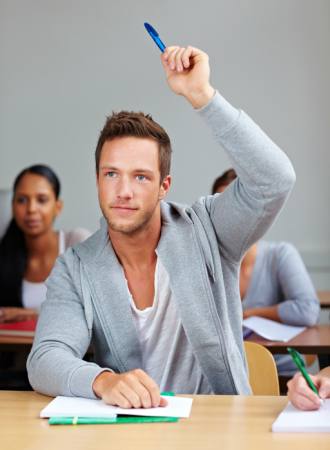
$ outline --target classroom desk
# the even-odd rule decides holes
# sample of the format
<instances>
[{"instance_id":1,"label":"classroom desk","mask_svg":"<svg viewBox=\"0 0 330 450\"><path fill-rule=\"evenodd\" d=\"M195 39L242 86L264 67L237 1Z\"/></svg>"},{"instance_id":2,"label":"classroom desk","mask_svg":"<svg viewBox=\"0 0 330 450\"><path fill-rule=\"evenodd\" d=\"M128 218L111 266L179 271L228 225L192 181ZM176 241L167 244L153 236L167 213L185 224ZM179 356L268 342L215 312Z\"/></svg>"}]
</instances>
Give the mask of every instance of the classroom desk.
<instances>
[{"instance_id":1,"label":"classroom desk","mask_svg":"<svg viewBox=\"0 0 330 450\"><path fill-rule=\"evenodd\" d=\"M298 351L304 354L316 354L320 355L325 354L330 354L330 325L318 325L308 328L291 340L286 342L278 342L266 340L262 338L254 333L248 336L247 340L256 342L268 348L269 351L273 354L282 354L287 353L286 348L290 346L294 348Z\"/></svg>"},{"instance_id":2,"label":"classroom desk","mask_svg":"<svg viewBox=\"0 0 330 450\"><path fill-rule=\"evenodd\" d=\"M33 341L33 337L10 336L1 335L0 336L0 351L20 351L26 349L30 349L32 345Z\"/></svg>"},{"instance_id":3,"label":"classroom desk","mask_svg":"<svg viewBox=\"0 0 330 450\"><path fill-rule=\"evenodd\" d=\"M268 348L272 354L279 353L287 353L286 347L290 346L305 354L330 354L330 324L325 324L323 325L317 325L313 327L310 327L290 341L286 342L277 342L264 339L254 333L248 336L247 340L256 342ZM33 341L33 337L1 336L0 334L0 350L20 350L31 347Z\"/></svg>"},{"instance_id":4,"label":"classroom desk","mask_svg":"<svg viewBox=\"0 0 330 450\"><path fill-rule=\"evenodd\" d=\"M326 309L330 308L330 291L318 291L317 293L320 303L320 305L322 309Z\"/></svg>"},{"instance_id":5,"label":"classroom desk","mask_svg":"<svg viewBox=\"0 0 330 450\"><path fill-rule=\"evenodd\" d=\"M1 447L5 449L22 450L67 450L71 449L96 450L131 450L196 450L232 450L282 450L288 448L292 450L310 450L315 447L319 450L330 450L330 437L328 433L288 434L275 434L270 431L272 423L288 401L286 397L230 396L194 396L191 417L187 419L181 419L178 423L107 425L49 426L47 420L37 418L40 411L51 399L33 392L1 391L0 398Z\"/></svg>"}]
</instances>

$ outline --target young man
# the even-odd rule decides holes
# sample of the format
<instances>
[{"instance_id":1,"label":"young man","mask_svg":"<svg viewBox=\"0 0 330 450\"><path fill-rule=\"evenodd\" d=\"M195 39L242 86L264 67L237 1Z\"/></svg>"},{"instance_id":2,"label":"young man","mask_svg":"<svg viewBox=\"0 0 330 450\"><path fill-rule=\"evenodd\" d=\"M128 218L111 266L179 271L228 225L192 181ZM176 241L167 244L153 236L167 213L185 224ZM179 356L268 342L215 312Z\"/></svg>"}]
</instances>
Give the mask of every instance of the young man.
<instances>
[{"instance_id":1,"label":"young man","mask_svg":"<svg viewBox=\"0 0 330 450\"><path fill-rule=\"evenodd\" d=\"M262 236L278 213L294 183L295 175L289 160L246 114L233 107L210 86L208 55L195 48L168 47L161 58L169 86L177 95L183 95L208 123L220 144L225 148L238 174L237 182L222 195L203 198L190 207L163 201L170 187L169 163L164 164L170 150L169 139L165 131L148 116L120 113L109 119L101 133L96 152L97 176L99 199L104 218L100 229L90 239L70 250L59 259L48 282L48 295L41 312L34 343L28 362L29 381L36 390L51 395L66 395L101 398L107 403L127 407L146 407L164 405L159 391L171 390L177 393L246 394L250 392L246 371L241 328L242 315L238 279L240 259L250 245ZM81 360L92 341L96 364Z\"/></svg>"}]
</instances>

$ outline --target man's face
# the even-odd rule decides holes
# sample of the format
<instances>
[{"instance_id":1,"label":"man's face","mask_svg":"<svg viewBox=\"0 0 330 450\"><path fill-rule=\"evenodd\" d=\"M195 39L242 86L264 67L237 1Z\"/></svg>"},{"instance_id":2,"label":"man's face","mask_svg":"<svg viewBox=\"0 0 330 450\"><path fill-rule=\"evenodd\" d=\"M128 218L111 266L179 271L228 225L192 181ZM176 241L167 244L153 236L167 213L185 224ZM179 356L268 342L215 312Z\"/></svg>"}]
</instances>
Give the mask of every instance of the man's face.
<instances>
[{"instance_id":1,"label":"man's face","mask_svg":"<svg viewBox=\"0 0 330 450\"><path fill-rule=\"evenodd\" d=\"M130 235L141 230L160 217L160 210L159 201L165 197L170 185L170 176L166 177L160 185L160 179L158 147L156 142L148 138L120 137L104 143L101 153L99 167L99 172L97 180L99 201L102 212L107 221L110 230Z\"/></svg>"}]
</instances>

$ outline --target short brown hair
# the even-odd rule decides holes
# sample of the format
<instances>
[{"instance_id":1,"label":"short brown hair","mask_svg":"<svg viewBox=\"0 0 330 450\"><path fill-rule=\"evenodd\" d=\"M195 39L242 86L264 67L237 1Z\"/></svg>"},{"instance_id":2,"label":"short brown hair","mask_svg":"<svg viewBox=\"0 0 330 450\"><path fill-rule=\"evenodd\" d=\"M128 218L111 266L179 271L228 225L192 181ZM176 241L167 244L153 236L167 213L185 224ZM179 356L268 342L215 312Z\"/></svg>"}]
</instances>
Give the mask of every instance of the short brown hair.
<instances>
[{"instance_id":1,"label":"short brown hair","mask_svg":"<svg viewBox=\"0 0 330 450\"><path fill-rule=\"evenodd\" d=\"M105 142L120 137L127 137L148 138L157 142L159 147L159 166L161 181L170 173L171 157L172 152L170 138L166 132L158 123L153 120L151 115L140 112L122 111L121 112L115 113L108 117L104 126L100 134L95 152L96 173L99 174L99 165L102 148Z\"/></svg>"},{"instance_id":2,"label":"short brown hair","mask_svg":"<svg viewBox=\"0 0 330 450\"><path fill-rule=\"evenodd\" d=\"M237 175L234 169L231 168L226 171L221 175L215 179L215 180L212 187L212 194L213 194L217 193L219 188L224 186L228 186L236 177L237 179Z\"/></svg>"}]
</instances>

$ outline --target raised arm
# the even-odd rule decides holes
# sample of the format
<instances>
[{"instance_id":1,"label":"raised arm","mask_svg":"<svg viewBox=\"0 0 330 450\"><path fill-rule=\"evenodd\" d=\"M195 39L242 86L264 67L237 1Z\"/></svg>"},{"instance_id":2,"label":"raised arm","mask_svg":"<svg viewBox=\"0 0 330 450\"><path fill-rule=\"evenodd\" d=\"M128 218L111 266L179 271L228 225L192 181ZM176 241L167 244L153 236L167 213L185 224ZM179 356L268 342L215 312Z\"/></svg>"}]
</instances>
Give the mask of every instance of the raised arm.
<instances>
[{"instance_id":1,"label":"raised arm","mask_svg":"<svg viewBox=\"0 0 330 450\"><path fill-rule=\"evenodd\" d=\"M185 48L175 47L169 47L162 56L162 62L170 88L177 94L185 97L204 119L212 130L217 141L225 150L238 176L236 180L226 189L224 193L208 197L202 201L208 210L217 235L222 256L233 262L239 261L247 249L264 234L274 220L293 186L295 179L294 171L288 158L276 145L243 111L238 110L228 103L219 93L215 92L209 81L210 71L208 56L200 50L192 47Z\"/></svg>"}]
</instances>

